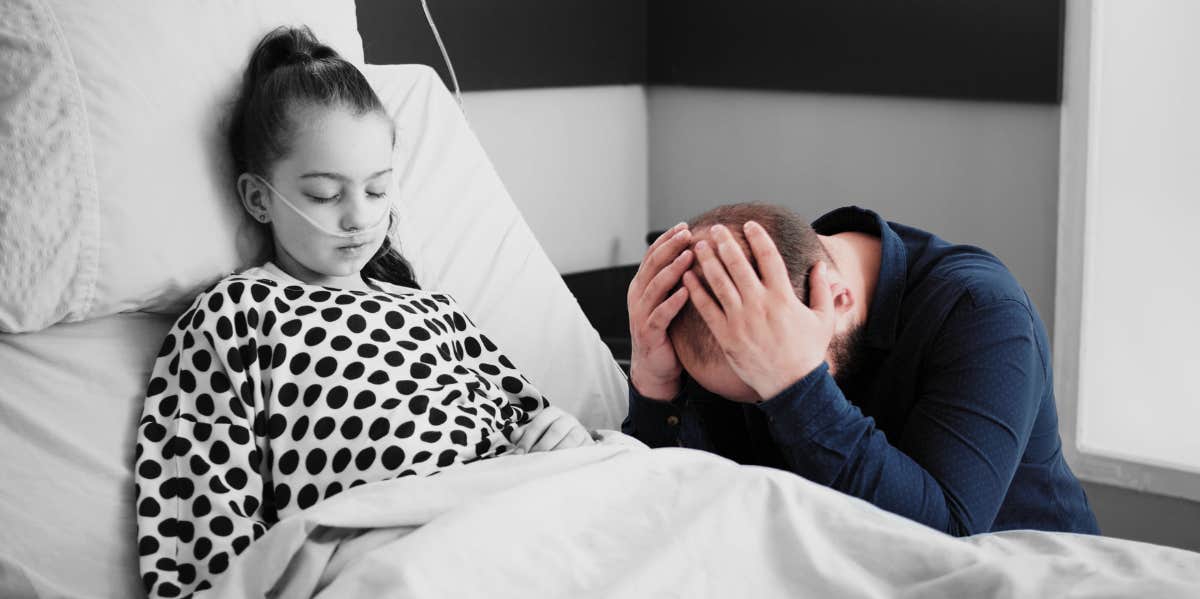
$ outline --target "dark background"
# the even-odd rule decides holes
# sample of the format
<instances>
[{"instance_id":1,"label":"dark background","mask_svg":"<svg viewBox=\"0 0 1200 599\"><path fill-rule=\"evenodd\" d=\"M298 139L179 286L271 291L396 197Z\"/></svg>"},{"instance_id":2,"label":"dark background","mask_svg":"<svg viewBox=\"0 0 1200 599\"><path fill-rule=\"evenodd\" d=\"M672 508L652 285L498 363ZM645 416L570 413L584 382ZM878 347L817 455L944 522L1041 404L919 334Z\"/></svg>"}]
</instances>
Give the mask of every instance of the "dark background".
<instances>
[{"instance_id":1,"label":"dark background","mask_svg":"<svg viewBox=\"0 0 1200 599\"><path fill-rule=\"evenodd\" d=\"M621 84L661 84L1050 103L1060 102L1065 0L428 0L463 90L476 90ZM449 84L449 78L418 0L358 0L358 17L368 63L422 63L434 66Z\"/></svg>"},{"instance_id":2,"label":"dark background","mask_svg":"<svg viewBox=\"0 0 1200 599\"><path fill-rule=\"evenodd\" d=\"M646 0L428 0L430 11L444 41L463 90L484 90L516 88L645 83L646 63ZM436 68L450 88L449 75L418 0L358 0L358 20L368 64L424 63Z\"/></svg>"},{"instance_id":3,"label":"dark background","mask_svg":"<svg viewBox=\"0 0 1200 599\"><path fill-rule=\"evenodd\" d=\"M1046 103L1060 102L1065 0L428 0L431 12L454 63L461 88L466 91L595 85L654 84ZM358 20L368 64L423 63L435 68L450 88L450 79L419 0L358 0ZM637 268L630 266L567 274L564 278L590 320L622 365L628 367L629 344L624 292Z\"/></svg>"}]
</instances>

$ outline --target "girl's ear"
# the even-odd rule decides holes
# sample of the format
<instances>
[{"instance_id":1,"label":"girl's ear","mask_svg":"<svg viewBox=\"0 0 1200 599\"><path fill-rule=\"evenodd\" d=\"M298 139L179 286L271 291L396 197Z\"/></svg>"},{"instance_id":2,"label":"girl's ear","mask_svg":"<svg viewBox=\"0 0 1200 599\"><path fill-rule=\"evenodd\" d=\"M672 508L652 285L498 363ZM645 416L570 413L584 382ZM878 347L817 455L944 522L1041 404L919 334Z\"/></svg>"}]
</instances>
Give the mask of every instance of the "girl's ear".
<instances>
[{"instance_id":1,"label":"girl's ear","mask_svg":"<svg viewBox=\"0 0 1200 599\"><path fill-rule=\"evenodd\" d=\"M269 209L271 202L270 194L265 185L254 176L248 173L242 173L237 179L237 190L242 204L251 217L260 222L266 223L271 221Z\"/></svg>"}]
</instances>

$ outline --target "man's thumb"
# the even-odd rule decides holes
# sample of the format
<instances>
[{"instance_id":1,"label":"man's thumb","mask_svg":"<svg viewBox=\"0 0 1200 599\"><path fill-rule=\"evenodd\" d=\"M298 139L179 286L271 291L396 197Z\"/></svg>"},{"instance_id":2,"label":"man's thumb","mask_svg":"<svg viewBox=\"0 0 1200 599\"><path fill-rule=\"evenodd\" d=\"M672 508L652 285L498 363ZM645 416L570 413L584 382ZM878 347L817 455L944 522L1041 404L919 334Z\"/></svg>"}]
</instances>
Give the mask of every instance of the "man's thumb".
<instances>
[{"instance_id":1,"label":"man's thumb","mask_svg":"<svg viewBox=\"0 0 1200 599\"><path fill-rule=\"evenodd\" d=\"M828 267L824 261L820 261L811 269L809 280L809 299L810 308L815 312L825 315L832 315L834 310L833 301L833 294L828 281Z\"/></svg>"}]
</instances>

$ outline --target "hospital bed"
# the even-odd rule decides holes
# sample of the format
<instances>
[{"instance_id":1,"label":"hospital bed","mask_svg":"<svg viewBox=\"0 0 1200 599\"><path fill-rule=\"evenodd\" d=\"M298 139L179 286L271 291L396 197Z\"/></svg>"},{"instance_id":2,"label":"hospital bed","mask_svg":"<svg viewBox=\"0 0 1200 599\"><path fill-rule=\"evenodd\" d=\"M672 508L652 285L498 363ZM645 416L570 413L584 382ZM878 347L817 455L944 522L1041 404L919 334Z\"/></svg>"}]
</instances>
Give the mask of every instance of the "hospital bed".
<instances>
[{"instance_id":1,"label":"hospital bed","mask_svg":"<svg viewBox=\"0 0 1200 599\"><path fill-rule=\"evenodd\" d=\"M112 598L142 596L136 563L132 476L134 431L149 370L171 320L196 293L221 276L251 264L262 245L233 197L219 130L240 71L256 40L275 25L304 23L353 62L364 63L353 1L116 0L97 4L57 0L0 0L0 360L0 597ZM238 558L210 596L639 596L812 595L825 596L1200 596L1200 555L1120 540L1025 532L954 539L781 471L739 466L713 456L685 450L648 450L617 440L586 449L486 460L424 479L363 485L280 523ZM393 196L402 216L397 237L423 286L450 293L553 401L592 428L617 429L625 412L626 381L619 367L527 227L449 92L430 68L417 65L363 66L399 131Z\"/></svg>"}]
</instances>

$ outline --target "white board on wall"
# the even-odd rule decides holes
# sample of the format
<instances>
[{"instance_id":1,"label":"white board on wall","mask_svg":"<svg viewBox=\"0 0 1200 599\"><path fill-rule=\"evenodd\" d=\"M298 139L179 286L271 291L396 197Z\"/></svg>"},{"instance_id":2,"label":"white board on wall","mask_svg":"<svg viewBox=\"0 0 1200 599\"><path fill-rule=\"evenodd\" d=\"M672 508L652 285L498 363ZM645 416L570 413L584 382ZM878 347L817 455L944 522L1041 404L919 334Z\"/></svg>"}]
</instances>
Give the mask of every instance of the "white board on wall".
<instances>
[{"instance_id":1,"label":"white board on wall","mask_svg":"<svg viewBox=\"0 0 1200 599\"><path fill-rule=\"evenodd\" d=\"M469 122L529 226L561 274L638 263L647 248L644 239L648 229L647 109L643 86L626 85L481 91L464 93L464 105Z\"/></svg>"},{"instance_id":2,"label":"white board on wall","mask_svg":"<svg viewBox=\"0 0 1200 599\"><path fill-rule=\"evenodd\" d=\"M1195 29L1200 20L1200 2L1189 0L1157 0L1153 2L1100 2L1093 46L1092 175L1088 206L1083 305L1084 327L1078 432L1081 449L1200 473L1200 386L1194 381L1200 370L1200 248L1195 230L1200 220L1200 42Z\"/></svg>"},{"instance_id":3,"label":"white board on wall","mask_svg":"<svg viewBox=\"0 0 1200 599\"><path fill-rule=\"evenodd\" d=\"M1200 251L1195 230L1200 218L1200 36L1195 36L1195 24L1200 22L1200 2L1181 0L1142 2L1096 0L1069 3L1067 68L1085 66L1086 76L1068 74L1063 113L1063 201L1060 215L1059 324L1077 323L1077 334L1058 335L1058 364L1067 363L1060 376L1075 376L1073 394L1065 398L1064 441L1072 441L1079 472L1085 478L1200 500L1200 387L1194 380L1200 369ZM1084 49L1072 27L1084 22L1091 30ZM1076 284L1078 315L1062 320ZM1070 10L1087 11L1089 19L1070 18ZM1087 51L1086 60L1072 60L1072 39L1075 53ZM1070 251L1073 236L1080 244L1077 252Z\"/></svg>"}]
</instances>

